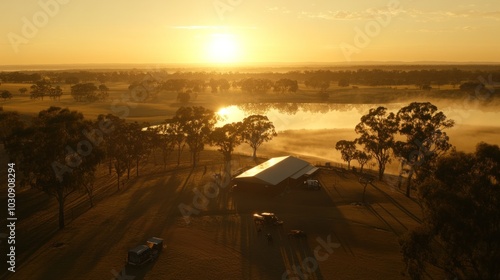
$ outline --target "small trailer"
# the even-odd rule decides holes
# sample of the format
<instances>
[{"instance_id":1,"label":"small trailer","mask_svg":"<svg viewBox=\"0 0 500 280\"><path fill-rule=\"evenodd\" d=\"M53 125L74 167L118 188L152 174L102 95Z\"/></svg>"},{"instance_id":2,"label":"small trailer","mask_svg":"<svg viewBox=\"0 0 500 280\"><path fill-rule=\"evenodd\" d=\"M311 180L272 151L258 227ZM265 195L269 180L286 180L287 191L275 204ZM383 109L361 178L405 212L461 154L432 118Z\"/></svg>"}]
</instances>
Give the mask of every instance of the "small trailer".
<instances>
[{"instance_id":1,"label":"small trailer","mask_svg":"<svg viewBox=\"0 0 500 280\"><path fill-rule=\"evenodd\" d=\"M151 248L146 245L140 245L128 251L128 253L127 264L135 266L141 266L149 262L153 261L153 253Z\"/></svg>"}]
</instances>

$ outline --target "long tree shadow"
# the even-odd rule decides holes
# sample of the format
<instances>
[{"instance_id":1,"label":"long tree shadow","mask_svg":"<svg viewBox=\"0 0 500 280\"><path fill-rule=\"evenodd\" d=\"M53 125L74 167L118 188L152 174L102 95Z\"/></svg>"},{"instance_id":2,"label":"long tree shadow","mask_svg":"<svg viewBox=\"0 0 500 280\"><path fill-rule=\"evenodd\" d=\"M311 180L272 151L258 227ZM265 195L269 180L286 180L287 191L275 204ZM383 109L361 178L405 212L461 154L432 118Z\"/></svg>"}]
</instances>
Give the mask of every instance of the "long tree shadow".
<instances>
[{"instance_id":1,"label":"long tree shadow","mask_svg":"<svg viewBox=\"0 0 500 280\"><path fill-rule=\"evenodd\" d=\"M71 269L76 269L78 275L85 275L120 242L128 247L121 248L123 252L123 264L125 260L127 250L137 245L144 244L148 237L161 235L174 221L172 209L176 204L172 203L178 195L178 188L182 183L174 171L171 176L166 177L163 182L148 185L149 181L166 176L162 174L139 179L133 188L126 190L122 195L132 192L128 199L128 204L124 204L123 211L119 217L109 217L103 221L90 232L86 233L86 238L80 241L77 246L67 245L65 254L61 254L53 262L59 264L55 267L49 267L38 275L40 279L48 279L56 275L66 275ZM72 260L83 252L92 253L91 261L86 263L77 263ZM142 279L145 275L143 268L137 271L136 279ZM153 207L158 207L157 212L151 212ZM99 204L94 211L100 211Z\"/></svg>"},{"instance_id":2,"label":"long tree shadow","mask_svg":"<svg viewBox=\"0 0 500 280\"><path fill-rule=\"evenodd\" d=\"M422 219L418 217L418 216L414 214L400 203L390 195L380 188L375 185L376 184L371 183L370 185L376 190L380 192L386 199L399 209L408 216L415 221L420 224L422 223ZM409 198L406 198L414 202L416 201Z\"/></svg>"}]
</instances>

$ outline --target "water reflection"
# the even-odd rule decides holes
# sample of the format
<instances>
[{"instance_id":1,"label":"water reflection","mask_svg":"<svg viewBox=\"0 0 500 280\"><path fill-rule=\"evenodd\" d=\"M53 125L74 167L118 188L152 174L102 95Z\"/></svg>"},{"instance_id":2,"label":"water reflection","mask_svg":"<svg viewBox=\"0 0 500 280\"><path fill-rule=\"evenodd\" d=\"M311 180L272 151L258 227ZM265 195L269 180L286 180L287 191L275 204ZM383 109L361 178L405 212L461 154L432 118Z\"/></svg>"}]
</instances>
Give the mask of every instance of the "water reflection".
<instances>
[{"instance_id":1,"label":"water reflection","mask_svg":"<svg viewBox=\"0 0 500 280\"><path fill-rule=\"evenodd\" d=\"M223 125L227 123L240 121L244 118L250 115L257 114L266 115L274 124L277 130L316 129L331 129L335 128L339 129L344 128L354 129L354 126L359 123L361 116L367 113L370 109L380 105L370 104L345 104L323 103L248 103L244 104L225 107L217 112L222 119L218 125ZM404 105L394 104L389 104L389 106L385 105L390 110L397 110Z\"/></svg>"},{"instance_id":2,"label":"water reflection","mask_svg":"<svg viewBox=\"0 0 500 280\"><path fill-rule=\"evenodd\" d=\"M278 131L304 129L353 129L360 122L360 118L372 108L380 106L386 107L389 111L396 112L401 108L407 105L406 103L374 104L347 104L325 103L247 103L245 104L235 105L222 108L218 112L219 116L223 119L217 124L221 126L227 123L240 121L244 118L250 115L257 114L266 115L274 124ZM481 110L463 110L450 107L438 108L443 111L448 118L456 120L456 128L462 125L499 127L500 112L485 112Z\"/></svg>"}]
</instances>

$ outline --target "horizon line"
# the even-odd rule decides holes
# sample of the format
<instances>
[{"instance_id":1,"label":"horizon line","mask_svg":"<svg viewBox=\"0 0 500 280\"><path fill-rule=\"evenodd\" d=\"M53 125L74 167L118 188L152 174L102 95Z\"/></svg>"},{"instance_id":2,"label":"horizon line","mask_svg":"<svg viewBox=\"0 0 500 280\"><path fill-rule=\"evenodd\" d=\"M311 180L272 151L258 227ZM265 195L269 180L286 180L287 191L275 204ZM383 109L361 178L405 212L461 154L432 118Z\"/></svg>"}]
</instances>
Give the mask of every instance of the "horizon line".
<instances>
[{"instance_id":1,"label":"horizon line","mask_svg":"<svg viewBox=\"0 0 500 280\"><path fill-rule=\"evenodd\" d=\"M500 62L492 61L426 61L423 60L419 61L354 61L348 62L344 61L322 62L249 62L243 63L221 64L199 63L147 63L149 62L139 63L113 62L107 63L77 63L25 64L0 64L0 71L24 71L47 70L81 70L82 68L98 70L114 69L136 68L136 66L151 68L156 67L157 69L174 68L241 68L250 67L271 68L286 67L290 68L295 67L324 67L347 66L427 66L446 66L450 65L463 66L486 65L496 65L500 66ZM55 69L46 69L51 67Z\"/></svg>"}]
</instances>

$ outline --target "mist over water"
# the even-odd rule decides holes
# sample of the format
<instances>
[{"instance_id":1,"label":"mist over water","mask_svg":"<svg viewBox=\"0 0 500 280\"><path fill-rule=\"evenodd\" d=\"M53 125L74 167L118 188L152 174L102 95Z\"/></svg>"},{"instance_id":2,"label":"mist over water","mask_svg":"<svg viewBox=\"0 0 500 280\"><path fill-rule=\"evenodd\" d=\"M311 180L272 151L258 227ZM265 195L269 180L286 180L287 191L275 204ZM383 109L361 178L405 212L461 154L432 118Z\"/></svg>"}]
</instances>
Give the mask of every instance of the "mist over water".
<instances>
[{"instance_id":1,"label":"mist over water","mask_svg":"<svg viewBox=\"0 0 500 280\"><path fill-rule=\"evenodd\" d=\"M241 105L235 105L222 108L217 112L222 119L217 125L240 121L247 116L254 114L266 115L273 123L277 131L309 129L307 130L328 129L353 129L360 121L361 117L367 113L371 108L375 108L379 106L384 106L390 111L395 113L402 107L408 105L408 103L374 104L345 104L323 103L249 103ZM456 120L456 129L462 125L469 126L479 126L500 127L500 113L498 110L494 111L484 111L478 108L466 109L447 106L439 109L450 119Z\"/></svg>"},{"instance_id":2,"label":"mist over water","mask_svg":"<svg viewBox=\"0 0 500 280\"><path fill-rule=\"evenodd\" d=\"M312 163L317 163L330 161L337 162L342 162L339 152L334 149L336 142L340 140L353 140L358 136L353 129L360 122L360 118L372 108L383 106L394 113L410 103L372 104L344 104L322 103L248 103L248 104L228 106L217 111L222 120L216 125L220 126L228 123L241 121L246 117L253 114L259 114L266 115L274 124L278 134L273 140L260 146L258 153L267 157L290 155L309 158ZM459 150L470 152L474 151L476 144L482 141L492 144L500 144L500 111L493 108L472 108L468 110L447 105L437 107L450 119L456 120L455 127L446 130L452 144ZM398 160L393 160L386 168L387 174L397 174L399 167ZM250 149L244 144L235 149L238 154L250 154ZM357 162L353 160L352 165L357 167ZM368 164L368 168L377 168Z\"/></svg>"}]
</instances>

